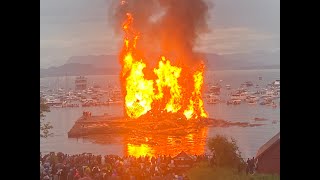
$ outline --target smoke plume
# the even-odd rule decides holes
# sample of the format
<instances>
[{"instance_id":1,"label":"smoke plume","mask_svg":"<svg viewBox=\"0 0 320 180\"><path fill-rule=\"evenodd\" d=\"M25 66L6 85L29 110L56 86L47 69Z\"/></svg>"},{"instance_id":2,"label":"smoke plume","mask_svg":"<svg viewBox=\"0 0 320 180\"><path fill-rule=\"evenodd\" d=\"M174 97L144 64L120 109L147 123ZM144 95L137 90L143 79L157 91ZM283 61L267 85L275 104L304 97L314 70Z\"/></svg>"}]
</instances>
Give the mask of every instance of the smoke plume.
<instances>
[{"instance_id":1,"label":"smoke plume","mask_svg":"<svg viewBox=\"0 0 320 180\"><path fill-rule=\"evenodd\" d=\"M131 13L134 19L133 26L141 35L141 38L137 46L145 52L144 56L150 58L152 55L160 53L170 58L175 59L175 63L183 65L191 65L201 59L197 53L195 53L193 49L197 38L201 33L205 33L209 31L207 22L209 6L204 0L129 0L121 1L113 1L110 11L110 20L113 24L115 28L115 32L120 35L122 24L126 18L126 13Z\"/></svg>"}]
</instances>

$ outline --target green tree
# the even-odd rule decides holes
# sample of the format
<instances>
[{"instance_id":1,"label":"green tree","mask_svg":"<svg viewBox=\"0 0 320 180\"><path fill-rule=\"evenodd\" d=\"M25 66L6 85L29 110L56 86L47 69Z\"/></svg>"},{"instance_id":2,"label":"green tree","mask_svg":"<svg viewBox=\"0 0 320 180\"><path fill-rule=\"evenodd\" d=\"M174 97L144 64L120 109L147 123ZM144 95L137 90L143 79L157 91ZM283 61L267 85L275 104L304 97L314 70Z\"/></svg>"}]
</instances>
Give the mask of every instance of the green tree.
<instances>
[{"instance_id":1,"label":"green tree","mask_svg":"<svg viewBox=\"0 0 320 180\"><path fill-rule=\"evenodd\" d=\"M46 104L45 103L44 99L42 98L40 98L40 137L46 138L51 135L52 135L49 130L53 128L51 124L49 123L51 122L43 122L45 116L44 113L46 112L50 112L49 106Z\"/></svg>"},{"instance_id":2,"label":"green tree","mask_svg":"<svg viewBox=\"0 0 320 180\"><path fill-rule=\"evenodd\" d=\"M242 157L241 158L241 153L236 143L235 139L231 138L230 140L226 137L221 135L217 135L214 137L209 139L207 144L210 151L214 154L215 160L215 164L220 167L224 167L237 168L241 167L244 165L244 161Z\"/></svg>"}]
</instances>

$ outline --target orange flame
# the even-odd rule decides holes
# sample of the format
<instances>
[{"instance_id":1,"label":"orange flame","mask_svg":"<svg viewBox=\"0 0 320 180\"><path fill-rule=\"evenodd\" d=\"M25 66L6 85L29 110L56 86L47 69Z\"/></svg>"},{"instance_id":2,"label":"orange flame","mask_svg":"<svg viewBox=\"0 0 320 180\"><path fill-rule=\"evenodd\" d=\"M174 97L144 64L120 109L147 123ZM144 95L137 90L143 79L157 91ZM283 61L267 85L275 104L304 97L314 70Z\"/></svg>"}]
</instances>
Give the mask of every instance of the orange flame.
<instances>
[{"instance_id":1,"label":"orange flame","mask_svg":"<svg viewBox=\"0 0 320 180\"><path fill-rule=\"evenodd\" d=\"M156 81L159 93L155 96L155 99L159 100L160 99L164 96L162 88L165 87L169 87L170 89L170 93L171 97L168 103L166 104L165 109L167 112L171 112L176 113L181 107L180 100L181 102L181 88L178 83L178 78L180 77L181 69L181 68L173 66L172 67L169 60L167 60L163 55L160 62L159 60L159 67L158 69L154 69L154 73L156 74L158 78Z\"/></svg>"},{"instance_id":2,"label":"orange flame","mask_svg":"<svg viewBox=\"0 0 320 180\"><path fill-rule=\"evenodd\" d=\"M125 106L126 114L131 118L137 118L151 111L157 112L161 112L164 110L170 113L182 113L187 119L203 117L207 117L207 114L204 109L201 93L203 82L203 75L204 67L194 73L193 74L193 89L190 90L190 84L185 84L179 83L182 72L192 72L190 67L183 67L174 66L165 56L161 56L157 67L153 69L153 76L157 78L149 80L145 78L144 70L147 66L139 51L137 49L137 44L139 37L139 33L136 32L132 26L133 18L131 14L127 12L127 18L123 25L123 29L125 33L124 40L124 45L120 57L120 61L122 65L121 77L125 96ZM165 89L169 89L169 93L164 93ZM185 100L189 98L189 102ZM163 109L158 110L159 107Z\"/></svg>"},{"instance_id":3,"label":"orange flame","mask_svg":"<svg viewBox=\"0 0 320 180\"><path fill-rule=\"evenodd\" d=\"M189 119L194 116L194 118L198 118L198 114L194 112L200 112L200 116L203 117L207 117L207 113L204 110L203 104L203 100L201 98L201 92L203 81L203 73L202 71L198 71L193 75L194 81L194 91L192 92L192 96L190 100L190 102L187 109L184 111L184 115ZM195 111L195 109L197 110L199 111Z\"/></svg>"}]
</instances>

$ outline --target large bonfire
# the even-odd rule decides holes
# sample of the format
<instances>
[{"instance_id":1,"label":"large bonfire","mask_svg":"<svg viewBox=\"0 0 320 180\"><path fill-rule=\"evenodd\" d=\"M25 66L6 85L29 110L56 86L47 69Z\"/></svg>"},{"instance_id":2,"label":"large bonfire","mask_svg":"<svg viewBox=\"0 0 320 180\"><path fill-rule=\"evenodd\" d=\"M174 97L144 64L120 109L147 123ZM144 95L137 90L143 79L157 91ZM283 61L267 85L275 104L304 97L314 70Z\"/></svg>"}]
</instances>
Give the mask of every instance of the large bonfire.
<instances>
[{"instance_id":1,"label":"large bonfire","mask_svg":"<svg viewBox=\"0 0 320 180\"><path fill-rule=\"evenodd\" d=\"M186 1L178 0L115 0L111 10L111 20L114 20L116 32L123 34L123 44L120 53L120 61L122 69L120 75L124 103L125 115L132 120L137 119L180 119L199 119L208 117L202 98L202 93L204 78L205 65L204 60L204 55L194 50L197 38L202 33L208 32L207 18L209 6L204 0L190 0Z\"/></svg>"},{"instance_id":2,"label":"large bonfire","mask_svg":"<svg viewBox=\"0 0 320 180\"><path fill-rule=\"evenodd\" d=\"M174 64L165 55L159 54L155 68L147 67L143 49L138 49L139 40L143 35L133 28L134 18L132 14L126 13L127 17L122 27L124 32L123 47L120 56L120 61L122 66L121 75L121 81L125 98L125 112L128 117L136 119L146 114L155 117L155 115L168 114L182 115L187 119L198 119L202 117L207 117L208 115L204 109L202 97L202 88L204 77L204 63L199 63L194 67L185 65L183 59L174 62L182 62Z\"/></svg>"}]
</instances>

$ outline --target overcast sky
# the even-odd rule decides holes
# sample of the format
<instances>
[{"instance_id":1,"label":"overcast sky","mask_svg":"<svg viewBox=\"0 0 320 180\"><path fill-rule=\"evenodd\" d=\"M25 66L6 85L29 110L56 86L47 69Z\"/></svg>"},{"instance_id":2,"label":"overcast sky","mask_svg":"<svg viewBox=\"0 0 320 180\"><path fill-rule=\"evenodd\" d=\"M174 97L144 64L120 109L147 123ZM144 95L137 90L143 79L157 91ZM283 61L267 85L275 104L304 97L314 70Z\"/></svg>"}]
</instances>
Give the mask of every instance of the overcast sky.
<instances>
[{"instance_id":1,"label":"overcast sky","mask_svg":"<svg viewBox=\"0 0 320 180\"><path fill-rule=\"evenodd\" d=\"M85 55L115 54L119 51L120 39L113 34L113 29L108 23L108 12L109 0L40 0L40 37L41 57L40 61L41 67L45 68L64 64L70 56ZM207 0L214 2L215 6L210 12L211 17L208 23L213 31L199 38L196 49L203 52L222 54L230 53L260 51L275 51L280 49L280 0Z\"/></svg>"}]
</instances>

